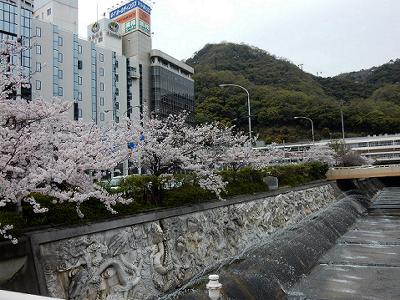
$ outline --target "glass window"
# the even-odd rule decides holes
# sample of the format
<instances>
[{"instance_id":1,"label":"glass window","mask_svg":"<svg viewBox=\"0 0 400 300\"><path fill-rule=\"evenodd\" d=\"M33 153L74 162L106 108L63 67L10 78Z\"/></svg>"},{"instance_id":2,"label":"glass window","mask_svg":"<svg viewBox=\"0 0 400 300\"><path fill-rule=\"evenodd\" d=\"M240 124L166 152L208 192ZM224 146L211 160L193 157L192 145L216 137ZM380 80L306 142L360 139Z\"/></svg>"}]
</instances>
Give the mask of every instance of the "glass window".
<instances>
[{"instance_id":1,"label":"glass window","mask_svg":"<svg viewBox=\"0 0 400 300\"><path fill-rule=\"evenodd\" d=\"M81 54L82 54L82 46L80 45L78 45L78 53Z\"/></svg>"},{"instance_id":2,"label":"glass window","mask_svg":"<svg viewBox=\"0 0 400 300\"><path fill-rule=\"evenodd\" d=\"M100 114L100 121L104 121L105 119L105 115L102 111Z\"/></svg>"},{"instance_id":3,"label":"glass window","mask_svg":"<svg viewBox=\"0 0 400 300\"><path fill-rule=\"evenodd\" d=\"M59 52L58 55L58 62L61 63L63 62L63 54Z\"/></svg>"},{"instance_id":4,"label":"glass window","mask_svg":"<svg viewBox=\"0 0 400 300\"><path fill-rule=\"evenodd\" d=\"M100 76L104 76L104 68L102 67L100 67L99 72Z\"/></svg>"},{"instance_id":5,"label":"glass window","mask_svg":"<svg viewBox=\"0 0 400 300\"><path fill-rule=\"evenodd\" d=\"M78 60L78 68L80 71L83 67L83 65L82 60Z\"/></svg>"},{"instance_id":6,"label":"glass window","mask_svg":"<svg viewBox=\"0 0 400 300\"><path fill-rule=\"evenodd\" d=\"M36 47L36 54L39 54L40 55L42 51L41 50L41 45L36 45L35 49Z\"/></svg>"},{"instance_id":7,"label":"glass window","mask_svg":"<svg viewBox=\"0 0 400 300\"><path fill-rule=\"evenodd\" d=\"M41 72L41 63L40 62L36 62L36 72Z\"/></svg>"},{"instance_id":8,"label":"glass window","mask_svg":"<svg viewBox=\"0 0 400 300\"><path fill-rule=\"evenodd\" d=\"M37 37L41 37L41 27L36 27L36 35Z\"/></svg>"},{"instance_id":9,"label":"glass window","mask_svg":"<svg viewBox=\"0 0 400 300\"><path fill-rule=\"evenodd\" d=\"M101 82L100 85L100 91L104 91L104 83Z\"/></svg>"},{"instance_id":10,"label":"glass window","mask_svg":"<svg viewBox=\"0 0 400 300\"><path fill-rule=\"evenodd\" d=\"M104 62L104 54L100 53L99 54L99 58L100 62Z\"/></svg>"},{"instance_id":11,"label":"glass window","mask_svg":"<svg viewBox=\"0 0 400 300\"><path fill-rule=\"evenodd\" d=\"M58 77L59 79L63 79L63 70L60 70L59 68L58 73Z\"/></svg>"},{"instance_id":12,"label":"glass window","mask_svg":"<svg viewBox=\"0 0 400 300\"><path fill-rule=\"evenodd\" d=\"M51 8L48 8L47 11L47 16L51 15Z\"/></svg>"},{"instance_id":13,"label":"glass window","mask_svg":"<svg viewBox=\"0 0 400 300\"><path fill-rule=\"evenodd\" d=\"M82 92L78 92L78 100L81 101L82 101Z\"/></svg>"},{"instance_id":14,"label":"glass window","mask_svg":"<svg viewBox=\"0 0 400 300\"><path fill-rule=\"evenodd\" d=\"M80 76L78 76L78 85L82 85L82 77Z\"/></svg>"},{"instance_id":15,"label":"glass window","mask_svg":"<svg viewBox=\"0 0 400 300\"><path fill-rule=\"evenodd\" d=\"M82 118L83 113L82 115L82 109L78 109L78 117L81 118Z\"/></svg>"},{"instance_id":16,"label":"glass window","mask_svg":"<svg viewBox=\"0 0 400 300\"><path fill-rule=\"evenodd\" d=\"M41 81L40 80L36 80L36 90L41 90Z\"/></svg>"},{"instance_id":17,"label":"glass window","mask_svg":"<svg viewBox=\"0 0 400 300\"><path fill-rule=\"evenodd\" d=\"M104 97L100 97L100 106L104 106Z\"/></svg>"},{"instance_id":18,"label":"glass window","mask_svg":"<svg viewBox=\"0 0 400 300\"><path fill-rule=\"evenodd\" d=\"M58 87L58 96L63 96L63 88L62 87Z\"/></svg>"},{"instance_id":19,"label":"glass window","mask_svg":"<svg viewBox=\"0 0 400 300\"><path fill-rule=\"evenodd\" d=\"M63 46L63 37L59 36L58 37L58 46Z\"/></svg>"}]
</instances>

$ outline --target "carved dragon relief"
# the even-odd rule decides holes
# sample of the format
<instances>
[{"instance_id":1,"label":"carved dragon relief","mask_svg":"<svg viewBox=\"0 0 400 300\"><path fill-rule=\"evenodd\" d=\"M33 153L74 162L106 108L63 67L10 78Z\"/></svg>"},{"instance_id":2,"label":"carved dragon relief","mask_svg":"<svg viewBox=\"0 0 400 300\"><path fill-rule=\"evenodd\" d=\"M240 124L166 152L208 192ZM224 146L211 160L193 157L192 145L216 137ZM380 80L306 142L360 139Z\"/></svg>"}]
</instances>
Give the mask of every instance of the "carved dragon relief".
<instances>
[{"instance_id":1,"label":"carved dragon relief","mask_svg":"<svg viewBox=\"0 0 400 300\"><path fill-rule=\"evenodd\" d=\"M332 197L328 198L319 197L318 201L312 202L307 201L314 194L321 192L317 189L304 193L296 193L269 198L262 202L251 202L199 212L107 231L77 238L57 242L47 246L47 255L57 257L49 261L45 272L50 295L69 299L98 300L147 299L158 296L181 285L206 267L224 259L237 255L247 246L268 235L278 227L285 225L287 219L300 214L308 214L303 210L307 208L313 211L328 202L333 201ZM331 191L325 187L322 191L329 195Z\"/></svg>"}]
</instances>

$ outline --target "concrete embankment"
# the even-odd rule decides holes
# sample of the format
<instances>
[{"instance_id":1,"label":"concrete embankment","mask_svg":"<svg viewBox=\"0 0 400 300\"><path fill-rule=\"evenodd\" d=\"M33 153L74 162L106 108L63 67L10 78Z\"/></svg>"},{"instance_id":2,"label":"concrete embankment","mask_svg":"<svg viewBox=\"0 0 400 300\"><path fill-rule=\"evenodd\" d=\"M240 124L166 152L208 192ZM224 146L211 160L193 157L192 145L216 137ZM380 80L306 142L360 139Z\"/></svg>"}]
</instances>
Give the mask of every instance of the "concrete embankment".
<instances>
[{"instance_id":1,"label":"concrete embankment","mask_svg":"<svg viewBox=\"0 0 400 300\"><path fill-rule=\"evenodd\" d=\"M158 297L185 284L198 274L217 265L223 264L242 254L252 247L256 247L267 238L283 228L295 223L335 202L340 192L334 184L326 182L317 182L300 187L284 189L268 193L243 196L223 201L157 211L69 228L56 228L27 233L25 237L32 254L21 252L17 258L11 254L2 261L0 254L0 265L11 265L15 262L22 262L5 275L0 287L10 287L18 291L24 281L29 280L35 287L28 292L38 292L42 295L68 299L132 299L143 300ZM20 282L11 282L18 276ZM22 271L30 268L31 274Z\"/></svg>"}]
</instances>

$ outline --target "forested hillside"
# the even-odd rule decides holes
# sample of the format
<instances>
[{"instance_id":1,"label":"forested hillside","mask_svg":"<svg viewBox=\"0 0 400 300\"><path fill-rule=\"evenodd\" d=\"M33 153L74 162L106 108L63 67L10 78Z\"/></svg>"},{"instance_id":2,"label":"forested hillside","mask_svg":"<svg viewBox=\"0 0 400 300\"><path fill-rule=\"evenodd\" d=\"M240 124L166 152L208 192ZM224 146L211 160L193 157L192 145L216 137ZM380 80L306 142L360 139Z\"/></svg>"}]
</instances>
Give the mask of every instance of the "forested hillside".
<instances>
[{"instance_id":1,"label":"forested hillside","mask_svg":"<svg viewBox=\"0 0 400 300\"><path fill-rule=\"evenodd\" d=\"M341 129L340 120L340 104L343 100L346 132L350 135L359 135L400 132L400 60L398 60L373 69L345 74L330 78L317 77L303 71L288 60L274 56L263 50L243 44L222 43L220 44L208 44L187 61L195 70L196 116L198 122L206 122L216 120L235 125L247 131L247 104L245 92L237 88L219 88L220 83L236 83L249 89L251 96L252 118L255 133L259 134L261 139L271 142L293 141L310 137L309 123L294 119L295 116L307 116L314 120L317 138L326 138L338 136Z\"/></svg>"}]
</instances>

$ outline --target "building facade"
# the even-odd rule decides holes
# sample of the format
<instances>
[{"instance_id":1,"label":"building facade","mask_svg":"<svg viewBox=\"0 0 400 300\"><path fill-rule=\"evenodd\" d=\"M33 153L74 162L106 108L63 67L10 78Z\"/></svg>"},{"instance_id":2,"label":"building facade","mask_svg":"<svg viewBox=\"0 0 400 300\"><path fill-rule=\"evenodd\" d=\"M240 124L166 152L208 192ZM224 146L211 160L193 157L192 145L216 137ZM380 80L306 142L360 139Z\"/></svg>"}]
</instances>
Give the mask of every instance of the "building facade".
<instances>
[{"instance_id":1,"label":"building facade","mask_svg":"<svg viewBox=\"0 0 400 300\"><path fill-rule=\"evenodd\" d=\"M25 76L30 77L32 61L31 58L31 49L32 43L31 39L32 33L32 29L33 1L23 0L18 1L12 0L0 0L0 38L2 42L11 41L15 41L24 46L25 50L22 51L21 55L15 55L11 57L12 63L15 65L22 67L22 70ZM17 94L25 98L31 98L31 88L27 84L26 86L18 88Z\"/></svg>"},{"instance_id":2,"label":"building facade","mask_svg":"<svg viewBox=\"0 0 400 300\"><path fill-rule=\"evenodd\" d=\"M192 77L194 72L193 68L159 50L151 50L151 97L152 101L150 105L151 110L157 115L164 117L184 111L191 113L189 116L190 121L194 123L194 83Z\"/></svg>"},{"instance_id":3,"label":"building facade","mask_svg":"<svg viewBox=\"0 0 400 300\"><path fill-rule=\"evenodd\" d=\"M58 26L60 30L68 31L74 33L78 33L78 0L34 0L34 4L35 8L34 13L34 19L54 24Z\"/></svg>"},{"instance_id":4,"label":"building facade","mask_svg":"<svg viewBox=\"0 0 400 300\"><path fill-rule=\"evenodd\" d=\"M74 106L71 110L71 118L77 120L92 121L100 125L120 121L124 116L138 121L145 111L162 117L184 110L194 112L194 84L192 77L194 70L182 62L158 50L152 50L151 29L151 7L140 0L126 2L109 10L108 16L88 25L87 40L77 37L77 0L39 0L35 5L31 27L31 38L32 96L48 99L55 97L74 102ZM61 15L63 11L68 11L72 14L70 20L65 20Z\"/></svg>"}]
</instances>

